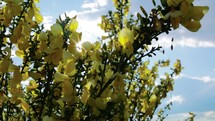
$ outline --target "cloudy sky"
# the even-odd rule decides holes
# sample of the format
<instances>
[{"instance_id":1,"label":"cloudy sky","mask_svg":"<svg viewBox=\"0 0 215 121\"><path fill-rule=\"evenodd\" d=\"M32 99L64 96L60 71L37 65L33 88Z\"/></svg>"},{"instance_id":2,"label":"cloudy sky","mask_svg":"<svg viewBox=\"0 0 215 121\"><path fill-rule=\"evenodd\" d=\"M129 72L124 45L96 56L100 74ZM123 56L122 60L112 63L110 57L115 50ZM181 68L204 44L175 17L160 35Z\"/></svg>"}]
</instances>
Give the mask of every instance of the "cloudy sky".
<instances>
[{"instance_id":1,"label":"cloudy sky","mask_svg":"<svg viewBox=\"0 0 215 121\"><path fill-rule=\"evenodd\" d=\"M174 91L169 94L169 98L164 103L171 101L173 102L172 110L167 112L169 115L167 119L169 121L186 119L189 112L194 112L196 115L196 121L215 121L215 92L214 94L215 86L215 59L214 55L215 49L215 35L214 31L215 27L214 21L215 17L215 0L196 0L195 4L200 5L205 5L210 7L209 11L203 19L202 22L202 29L195 33L190 32L182 27L176 31L172 31L168 36L164 34L160 36L159 44L164 45L166 53L165 55L160 53L154 58L155 60L162 59L169 59L173 61L180 59L184 67L182 74L177 78L176 78ZM108 10L114 9L113 8L112 0L51 0L45 2L45 0L41 0L41 2L37 5L40 7L42 15L44 16L44 20L45 28L48 29L56 19L59 15L63 15L65 13L70 16L78 15L79 26L78 30L83 32L83 41L94 41L99 36L104 34L97 25L101 21L99 16L106 14ZM150 3L150 0L131 0L131 13L137 13L139 10L139 5L141 5L148 10L152 7L152 3ZM174 37L174 50L172 51L170 50L171 42L171 37Z\"/></svg>"}]
</instances>

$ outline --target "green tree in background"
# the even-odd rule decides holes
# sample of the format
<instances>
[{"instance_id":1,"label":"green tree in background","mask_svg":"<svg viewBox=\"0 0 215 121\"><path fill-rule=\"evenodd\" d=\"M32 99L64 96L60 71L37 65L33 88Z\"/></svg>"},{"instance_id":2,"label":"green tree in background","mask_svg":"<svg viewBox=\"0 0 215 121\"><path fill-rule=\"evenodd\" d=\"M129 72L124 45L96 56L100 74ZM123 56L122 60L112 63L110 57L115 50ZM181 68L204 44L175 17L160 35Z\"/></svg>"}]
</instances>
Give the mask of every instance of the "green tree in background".
<instances>
[{"instance_id":1,"label":"green tree in background","mask_svg":"<svg viewBox=\"0 0 215 121\"><path fill-rule=\"evenodd\" d=\"M0 0L0 105L0 121L69 121L84 120L95 121L106 120L151 120L156 114L159 120L163 120L166 117L163 115L165 108L169 108L170 104L163 109L157 109L163 99L167 97L168 92L172 91L174 83L173 76L179 75L182 69L180 60L177 60L173 66L169 67L171 61L167 60L160 60L155 63L150 63L150 57L154 57L157 52L164 52L161 46L152 46L152 40L159 41L158 35L168 33L172 30L178 28L180 24L192 32L198 31L201 26L200 21L209 8L205 6L194 6L193 0L161 0L161 5L156 5L155 1L152 0L154 7L149 14L140 6L141 12L134 16L129 14L130 4L130 0L112 0L116 11L109 11L107 15L102 16L102 20L99 25L107 34L107 36L102 36L100 40L93 43L85 41L79 49L76 45L81 41L82 32L77 32L78 24L76 17L70 18L67 15L65 19L58 18L52 26L50 30L44 30L42 23L43 19L36 4L40 0ZM22 58L22 64L18 65L14 64L13 51L17 57ZM170 68L171 72L162 74L166 78L160 78L159 69L163 69ZM29 82L29 85L22 85L21 82Z\"/></svg>"}]
</instances>

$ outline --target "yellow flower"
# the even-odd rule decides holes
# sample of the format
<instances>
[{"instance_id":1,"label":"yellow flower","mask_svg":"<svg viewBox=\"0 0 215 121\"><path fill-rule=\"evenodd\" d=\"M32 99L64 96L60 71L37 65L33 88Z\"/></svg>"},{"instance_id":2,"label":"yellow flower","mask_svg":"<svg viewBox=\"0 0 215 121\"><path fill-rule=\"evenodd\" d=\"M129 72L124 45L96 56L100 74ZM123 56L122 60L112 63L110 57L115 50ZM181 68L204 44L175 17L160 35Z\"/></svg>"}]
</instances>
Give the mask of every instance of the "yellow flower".
<instances>
[{"instance_id":1,"label":"yellow flower","mask_svg":"<svg viewBox=\"0 0 215 121\"><path fill-rule=\"evenodd\" d=\"M180 19L179 17L170 17L171 23L173 28L176 29L179 27Z\"/></svg>"},{"instance_id":2,"label":"yellow flower","mask_svg":"<svg viewBox=\"0 0 215 121\"><path fill-rule=\"evenodd\" d=\"M191 6L189 10L190 15L189 13L188 16L189 17L194 20L196 21L200 21L202 19L209 9L209 7L207 6Z\"/></svg>"},{"instance_id":3,"label":"yellow flower","mask_svg":"<svg viewBox=\"0 0 215 121\"><path fill-rule=\"evenodd\" d=\"M74 104L75 102L74 103L75 99L75 92L76 94L75 90L74 90L72 85L70 81L69 80L65 80L63 83L63 100L68 103L70 104Z\"/></svg>"},{"instance_id":4,"label":"yellow flower","mask_svg":"<svg viewBox=\"0 0 215 121\"><path fill-rule=\"evenodd\" d=\"M134 41L134 36L132 31L131 30L127 28L123 28L118 34L119 38L118 36L118 40L123 47L126 47L126 43L130 42L132 45Z\"/></svg>"},{"instance_id":5,"label":"yellow flower","mask_svg":"<svg viewBox=\"0 0 215 121\"><path fill-rule=\"evenodd\" d=\"M0 64L0 70L3 74L4 73L8 72L10 62L9 59L5 58L4 59Z\"/></svg>"},{"instance_id":6,"label":"yellow flower","mask_svg":"<svg viewBox=\"0 0 215 121\"><path fill-rule=\"evenodd\" d=\"M24 50L18 50L15 52L18 57L23 58L25 55L23 51Z\"/></svg>"},{"instance_id":7,"label":"yellow flower","mask_svg":"<svg viewBox=\"0 0 215 121\"><path fill-rule=\"evenodd\" d=\"M157 97L154 93L152 96L151 94L150 100L149 98L150 103L155 103L157 101Z\"/></svg>"},{"instance_id":8,"label":"yellow flower","mask_svg":"<svg viewBox=\"0 0 215 121\"><path fill-rule=\"evenodd\" d=\"M88 99L90 96L90 91L89 91L92 84L90 81L84 86L84 91L81 97L81 102L85 104L86 104Z\"/></svg>"},{"instance_id":9,"label":"yellow flower","mask_svg":"<svg viewBox=\"0 0 215 121\"><path fill-rule=\"evenodd\" d=\"M63 30L60 24L56 23L55 24L51 26L51 31L54 36L58 35L62 35L63 34Z\"/></svg>"},{"instance_id":10,"label":"yellow flower","mask_svg":"<svg viewBox=\"0 0 215 121\"><path fill-rule=\"evenodd\" d=\"M35 89L39 86L38 85L35 80L31 80L29 85L26 87L27 91L30 91Z\"/></svg>"},{"instance_id":11,"label":"yellow flower","mask_svg":"<svg viewBox=\"0 0 215 121\"><path fill-rule=\"evenodd\" d=\"M95 103L95 104L98 109L105 110L107 105L104 99L100 98L96 98Z\"/></svg>"},{"instance_id":12,"label":"yellow flower","mask_svg":"<svg viewBox=\"0 0 215 121\"><path fill-rule=\"evenodd\" d=\"M127 42L125 47L123 49L123 53L125 53L128 58L133 52L134 51L133 46L130 42Z\"/></svg>"},{"instance_id":13,"label":"yellow flower","mask_svg":"<svg viewBox=\"0 0 215 121\"><path fill-rule=\"evenodd\" d=\"M189 30L193 32L194 32L198 31L201 27L201 25L199 21L190 21L188 22L184 23L186 24L181 24Z\"/></svg>"},{"instance_id":14,"label":"yellow flower","mask_svg":"<svg viewBox=\"0 0 215 121\"><path fill-rule=\"evenodd\" d=\"M30 107L26 101L25 102L23 98L18 98L17 101L20 101L20 104L23 109L25 112L29 110Z\"/></svg>"},{"instance_id":15,"label":"yellow flower","mask_svg":"<svg viewBox=\"0 0 215 121\"><path fill-rule=\"evenodd\" d=\"M76 72L76 70L75 63L73 59L70 59L67 63L65 67L65 74L69 76L73 76Z\"/></svg>"},{"instance_id":16,"label":"yellow flower","mask_svg":"<svg viewBox=\"0 0 215 121\"><path fill-rule=\"evenodd\" d=\"M93 45L88 41L87 41L83 43L82 42L82 46L84 50L89 51L91 50Z\"/></svg>"},{"instance_id":17,"label":"yellow flower","mask_svg":"<svg viewBox=\"0 0 215 121\"><path fill-rule=\"evenodd\" d=\"M42 23L43 19L43 18L39 11L39 8L36 8L34 5L33 10L34 8L34 14L35 20L38 24Z\"/></svg>"},{"instance_id":18,"label":"yellow flower","mask_svg":"<svg viewBox=\"0 0 215 121\"><path fill-rule=\"evenodd\" d=\"M179 5L183 0L167 0L168 7L169 6L175 6L175 7Z\"/></svg>"},{"instance_id":19,"label":"yellow flower","mask_svg":"<svg viewBox=\"0 0 215 121\"><path fill-rule=\"evenodd\" d=\"M78 21L76 19L72 19L72 20L69 24L69 30L72 31L72 32L77 30L78 26Z\"/></svg>"},{"instance_id":20,"label":"yellow flower","mask_svg":"<svg viewBox=\"0 0 215 121\"><path fill-rule=\"evenodd\" d=\"M3 101L5 101L9 98L4 94L4 91L0 90L0 107L3 105L1 104L5 102Z\"/></svg>"},{"instance_id":21,"label":"yellow flower","mask_svg":"<svg viewBox=\"0 0 215 121\"><path fill-rule=\"evenodd\" d=\"M63 47L64 41L62 36L60 35L56 35L58 36L51 36L50 40L51 39L50 45L49 45L51 49L54 49L59 48L59 49Z\"/></svg>"},{"instance_id":22,"label":"yellow flower","mask_svg":"<svg viewBox=\"0 0 215 121\"><path fill-rule=\"evenodd\" d=\"M69 79L69 77L67 75L59 73L60 72L56 72L54 75L54 82L63 82L65 80Z\"/></svg>"},{"instance_id":23,"label":"yellow flower","mask_svg":"<svg viewBox=\"0 0 215 121\"><path fill-rule=\"evenodd\" d=\"M48 37L46 33L42 31L41 33L40 31L39 38L41 41L45 41L48 40Z\"/></svg>"}]
</instances>

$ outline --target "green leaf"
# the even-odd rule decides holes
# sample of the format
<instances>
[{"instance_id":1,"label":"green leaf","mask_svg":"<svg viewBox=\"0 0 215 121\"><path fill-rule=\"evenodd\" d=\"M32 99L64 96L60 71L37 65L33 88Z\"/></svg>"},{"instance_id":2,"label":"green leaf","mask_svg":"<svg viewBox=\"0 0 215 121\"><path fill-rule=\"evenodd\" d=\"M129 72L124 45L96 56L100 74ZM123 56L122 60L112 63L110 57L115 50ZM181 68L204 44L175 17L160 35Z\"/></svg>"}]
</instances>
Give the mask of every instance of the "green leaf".
<instances>
[{"instance_id":1,"label":"green leaf","mask_svg":"<svg viewBox=\"0 0 215 121\"><path fill-rule=\"evenodd\" d=\"M146 17L148 17L148 15L144 8L141 6L140 7L140 8L142 12L145 16Z\"/></svg>"},{"instance_id":2,"label":"green leaf","mask_svg":"<svg viewBox=\"0 0 215 121\"><path fill-rule=\"evenodd\" d=\"M155 0L152 0L154 6L156 6L156 4Z\"/></svg>"},{"instance_id":3,"label":"green leaf","mask_svg":"<svg viewBox=\"0 0 215 121\"><path fill-rule=\"evenodd\" d=\"M164 8L168 7L167 0L160 0L161 4Z\"/></svg>"}]
</instances>

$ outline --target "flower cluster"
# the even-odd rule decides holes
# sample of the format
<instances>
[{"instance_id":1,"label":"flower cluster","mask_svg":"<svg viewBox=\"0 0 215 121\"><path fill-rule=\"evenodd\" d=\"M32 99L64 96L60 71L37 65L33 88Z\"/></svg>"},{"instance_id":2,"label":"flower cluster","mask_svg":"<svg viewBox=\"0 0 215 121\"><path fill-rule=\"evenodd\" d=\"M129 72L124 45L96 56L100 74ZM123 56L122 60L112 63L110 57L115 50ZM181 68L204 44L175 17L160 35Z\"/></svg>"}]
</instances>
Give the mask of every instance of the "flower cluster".
<instances>
[{"instance_id":1,"label":"flower cluster","mask_svg":"<svg viewBox=\"0 0 215 121\"><path fill-rule=\"evenodd\" d=\"M179 24L183 25L184 27L193 32L194 32L198 31L201 26L200 21L202 19L209 9L209 7L207 6L194 6L193 4L194 0L161 0L162 4L164 7L168 7L170 10L165 16L164 14L164 19L170 19L172 25L174 29L177 29L179 26Z\"/></svg>"},{"instance_id":2,"label":"flower cluster","mask_svg":"<svg viewBox=\"0 0 215 121\"><path fill-rule=\"evenodd\" d=\"M149 16L142 6L141 9L143 15L139 12L135 20L132 14L129 18L128 13L130 5L130 0L113 0L116 10L108 12L108 15L102 16L102 20L99 26L108 34L97 41L93 43L88 41L81 44L78 49L77 44L81 42L82 33L77 31L78 23L75 16L71 18L65 15L65 19L58 18L49 30L45 30L41 23L43 19L36 4L39 0L4 0L0 9L0 120L33 120L44 121L93 120L151 120L155 113L163 98L166 98L168 92L172 91L174 82L173 76L181 73L182 68L180 60L177 60L170 73L164 73L165 77L160 79L159 69L169 67L171 61L158 61L153 64L146 60L156 55L156 52L164 52L161 46L157 46L149 47L154 39L158 40L158 36L163 33L168 33L172 27L176 29L180 23L191 31L198 31L200 23L199 22L204 15L204 11L208 7L192 6L192 0L168 0L164 2L166 4L164 8L158 7L152 10ZM163 18L159 17L159 13L164 13ZM161 115L163 110L159 112L159 117L163 118ZM13 62L16 60L20 62Z\"/></svg>"}]
</instances>

